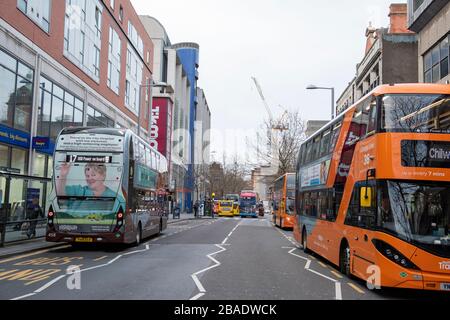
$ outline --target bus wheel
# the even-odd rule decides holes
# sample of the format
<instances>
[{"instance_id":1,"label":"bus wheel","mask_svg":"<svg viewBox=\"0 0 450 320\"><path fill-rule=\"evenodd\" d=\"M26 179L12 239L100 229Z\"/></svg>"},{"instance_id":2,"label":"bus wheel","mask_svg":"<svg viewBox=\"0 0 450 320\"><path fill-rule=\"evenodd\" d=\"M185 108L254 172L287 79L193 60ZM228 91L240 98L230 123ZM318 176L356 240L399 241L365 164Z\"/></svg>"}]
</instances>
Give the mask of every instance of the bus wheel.
<instances>
[{"instance_id":1,"label":"bus wheel","mask_svg":"<svg viewBox=\"0 0 450 320\"><path fill-rule=\"evenodd\" d=\"M346 243L345 243L341 246L340 259L340 270L341 272L349 277L351 276L350 267L350 256L351 256L350 252L350 248L348 244Z\"/></svg>"},{"instance_id":2,"label":"bus wheel","mask_svg":"<svg viewBox=\"0 0 450 320\"><path fill-rule=\"evenodd\" d=\"M142 232L142 228L140 222L138 225L138 229L136 235L136 239L134 245L137 246L141 243Z\"/></svg>"},{"instance_id":3,"label":"bus wheel","mask_svg":"<svg viewBox=\"0 0 450 320\"><path fill-rule=\"evenodd\" d=\"M310 253L310 251L307 247L307 234L306 229L303 229L302 236L302 241L303 251L306 253Z\"/></svg>"}]
</instances>

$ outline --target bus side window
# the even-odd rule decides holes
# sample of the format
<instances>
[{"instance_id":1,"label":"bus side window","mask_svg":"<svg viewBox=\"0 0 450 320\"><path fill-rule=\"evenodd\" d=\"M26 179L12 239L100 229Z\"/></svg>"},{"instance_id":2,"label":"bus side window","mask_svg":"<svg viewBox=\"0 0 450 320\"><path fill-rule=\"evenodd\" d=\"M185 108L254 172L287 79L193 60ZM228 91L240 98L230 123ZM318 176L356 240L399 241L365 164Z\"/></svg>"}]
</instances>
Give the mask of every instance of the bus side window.
<instances>
[{"instance_id":1,"label":"bus side window","mask_svg":"<svg viewBox=\"0 0 450 320\"><path fill-rule=\"evenodd\" d=\"M328 154L328 150L331 137L331 130L329 129L327 129L323 134L321 141L320 154L319 158L320 157L322 157Z\"/></svg>"},{"instance_id":2,"label":"bus side window","mask_svg":"<svg viewBox=\"0 0 450 320\"><path fill-rule=\"evenodd\" d=\"M333 126L333 130L331 134L332 134L330 142L329 147L328 153L332 153L334 150L339 136L342 124L339 122Z\"/></svg>"},{"instance_id":3,"label":"bus side window","mask_svg":"<svg viewBox=\"0 0 450 320\"><path fill-rule=\"evenodd\" d=\"M367 135L369 135L376 132L377 126L376 118L377 114L377 107L376 98L374 98L371 103L370 105L369 118L369 122L367 131Z\"/></svg>"},{"instance_id":4,"label":"bus side window","mask_svg":"<svg viewBox=\"0 0 450 320\"><path fill-rule=\"evenodd\" d=\"M321 137L320 135L313 139L312 156L313 161L317 160L319 158L320 150L320 145Z\"/></svg>"},{"instance_id":5,"label":"bus side window","mask_svg":"<svg viewBox=\"0 0 450 320\"><path fill-rule=\"evenodd\" d=\"M311 162L313 158L312 157L312 147L313 141L311 140L307 143L306 150L306 163L307 163Z\"/></svg>"}]
</instances>

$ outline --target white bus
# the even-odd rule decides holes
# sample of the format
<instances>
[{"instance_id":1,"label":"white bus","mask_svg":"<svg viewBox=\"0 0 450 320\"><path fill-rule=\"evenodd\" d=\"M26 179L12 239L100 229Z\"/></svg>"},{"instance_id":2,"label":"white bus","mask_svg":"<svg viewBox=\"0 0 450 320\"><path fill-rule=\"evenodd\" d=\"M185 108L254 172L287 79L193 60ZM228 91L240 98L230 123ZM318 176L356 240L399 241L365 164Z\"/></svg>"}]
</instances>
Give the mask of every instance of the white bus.
<instances>
[{"instance_id":1,"label":"white bus","mask_svg":"<svg viewBox=\"0 0 450 320\"><path fill-rule=\"evenodd\" d=\"M168 171L168 163L165 157L136 135L131 130L104 128L66 128L61 131L56 142L54 157L53 189L48 204L48 222L46 236L46 241L77 243L130 243L139 244L143 238L159 233L167 227L169 205L167 189Z\"/></svg>"}]
</instances>

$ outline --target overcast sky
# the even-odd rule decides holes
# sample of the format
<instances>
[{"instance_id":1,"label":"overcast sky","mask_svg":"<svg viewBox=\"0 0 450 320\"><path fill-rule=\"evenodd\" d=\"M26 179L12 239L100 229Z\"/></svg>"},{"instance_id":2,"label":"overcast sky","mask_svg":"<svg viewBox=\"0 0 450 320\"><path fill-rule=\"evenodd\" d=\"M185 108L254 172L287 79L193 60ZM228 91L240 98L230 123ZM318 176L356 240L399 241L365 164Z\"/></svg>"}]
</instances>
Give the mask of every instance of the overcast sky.
<instances>
[{"instance_id":1,"label":"overcast sky","mask_svg":"<svg viewBox=\"0 0 450 320\"><path fill-rule=\"evenodd\" d=\"M331 95L329 90L305 90L308 84L335 88L336 100L355 75L356 65L364 57L365 41L365 31L370 21L374 27L389 27L389 5L394 2L403 4L407 1L367 0L317 0L313 1L297 0L163 0L131 0L137 12L155 17L164 25L172 43L183 42L197 42L200 46L199 86L204 89L212 115L212 128L219 131L213 134L211 151L216 151L215 159L219 160L225 145L228 157L235 153L243 154L245 147L245 135L254 135L241 130L256 130L267 115L251 77L255 76L261 84L265 96L275 115L281 115L284 109L299 110L304 120L330 119ZM234 138L230 138L230 130L235 130ZM223 136L228 132L225 142Z\"/></svg>"}]
</instances>

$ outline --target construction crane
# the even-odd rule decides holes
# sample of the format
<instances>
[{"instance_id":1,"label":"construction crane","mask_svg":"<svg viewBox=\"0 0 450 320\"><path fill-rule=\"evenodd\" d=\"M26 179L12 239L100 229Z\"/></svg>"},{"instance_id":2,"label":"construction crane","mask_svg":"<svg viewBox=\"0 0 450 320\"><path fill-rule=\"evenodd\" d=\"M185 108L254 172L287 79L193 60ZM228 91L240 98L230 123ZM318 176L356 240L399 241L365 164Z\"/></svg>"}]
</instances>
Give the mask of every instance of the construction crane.
<instances>
[{"instance_id":1,"label":"construction crane","mask_svg":"<svg viewBox=\"0 0 450 320\"><path fill-rule=\"evenodd\" d=\"M283 114L280 118L276 123L272 113L271 109L268 104L263 93L263 91L258 81L255 77L252 77L253 82L255 83L256 87L265 107L269 117L269 121L270 129L268 129L268 138L267 148L268 152L267 155L269 158L273 158L273 156L277 154L277 147L278 135L277 131L282 132L290 129L288 126L282 124L284 117L288 114L286 109ZM257 138L259 141L259 133ZM258 155L259 153L259 146L258 148ZM277 158L277 162L279 161Z\"/></svg>"},{"instance_id":2,"label":"construction crane","mask_svg":"<svg viewBox=\"0 0 450 320\"><path fill-rule=\"evenodd\" d=\"M252 79L254 82L256 86L260 96L263 102L267 112L269 116L269 121L272 123L274 119L273 120L273 115L270 109L269 105L268 105L263 93L262 89L257 80L255 77L252 77Z\"/></svg>"},{"instance_id":3,"label":"construction crane","mask_svg":"<svg viewBox=\"0 0 450 320\"><path fill-rule=\"evenodd\" d=\"M290 129L287 127L282 125L282 122L284 118L287 114L287 110L285 110L281 118L279 119L277 124L275 124L275 121L272 114L271 109L268 104L266 100L261 87L259 83L255 77L251 77L254 82L268 114L269 118L269 122L272 130L284 131Z\"/></svg>"}]
</instances>

